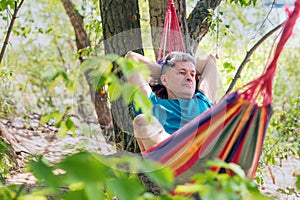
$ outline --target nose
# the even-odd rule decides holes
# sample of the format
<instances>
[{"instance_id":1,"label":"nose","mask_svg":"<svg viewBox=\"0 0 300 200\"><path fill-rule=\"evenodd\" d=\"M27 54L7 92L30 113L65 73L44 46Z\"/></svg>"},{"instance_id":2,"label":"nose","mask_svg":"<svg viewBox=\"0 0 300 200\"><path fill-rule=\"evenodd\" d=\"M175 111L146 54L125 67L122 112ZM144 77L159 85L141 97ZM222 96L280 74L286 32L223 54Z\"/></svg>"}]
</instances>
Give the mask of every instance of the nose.
<instances>
[{"instance_id":1,"label":"nose","mask_svg":"<svg viewBox=\"0 0 300 200\"><path fill-rule=\"evenodd\" d=\"M185 78L186 78L187 81L193 81L194 77L192 74L188 73L187 73Z\"/></svg>"}]
</instances>

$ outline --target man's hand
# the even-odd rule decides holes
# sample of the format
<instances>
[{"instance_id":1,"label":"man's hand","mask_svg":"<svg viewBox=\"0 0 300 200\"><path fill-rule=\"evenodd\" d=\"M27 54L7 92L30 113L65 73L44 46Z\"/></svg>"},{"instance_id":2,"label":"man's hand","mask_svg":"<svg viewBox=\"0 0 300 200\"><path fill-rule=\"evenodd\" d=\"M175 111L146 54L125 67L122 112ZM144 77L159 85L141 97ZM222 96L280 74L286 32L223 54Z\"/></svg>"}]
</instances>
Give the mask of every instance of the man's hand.
<instances>
[{"instance_id":1,"label":"man's hand","mask_svg":"<svg viewBox=\"0 0 300 200\"><path fill-rule=\"evenodd\" d=\"M204 55L196 58L196 67L197 75L199 75L204 78L203 75L204 75L206 70L210 70L205 68L207 68L207 66L216 66L216 59L214 55L210 54L207 55Z\"/></svg>"},{"instance_id":2,"label":"man's hand","mask_svg":"<svg viewBox=\"0 0 300 200\"><path fill-rule=\"evenodd\" d=\"M130 58L137 62L141 62L145 64L149 67L151 73L150 75L154 80L158 80L160 79L161 71L161 66L159 64L152 61L146 57L140 54L130 51L125 55L125 58Z\"/></svg>"}]
</instances>

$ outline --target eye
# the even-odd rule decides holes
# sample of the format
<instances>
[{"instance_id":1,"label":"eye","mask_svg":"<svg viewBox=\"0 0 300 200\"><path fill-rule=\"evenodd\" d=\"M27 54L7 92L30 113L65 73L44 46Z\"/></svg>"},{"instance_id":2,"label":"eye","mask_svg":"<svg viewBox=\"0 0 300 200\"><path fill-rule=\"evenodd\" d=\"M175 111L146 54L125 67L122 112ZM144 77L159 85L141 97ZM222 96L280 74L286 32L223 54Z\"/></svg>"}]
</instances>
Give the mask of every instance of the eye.
<instances>
[{"instance_id":1,"label":"eye","mask_svg":"<svg viewBox=\"0 0 300 200\"><path fill-rule=\"evenodd\" d=\"M179 74L184 75L187 73L184 71L180 71Z\"/></svg>"}]
</instances>

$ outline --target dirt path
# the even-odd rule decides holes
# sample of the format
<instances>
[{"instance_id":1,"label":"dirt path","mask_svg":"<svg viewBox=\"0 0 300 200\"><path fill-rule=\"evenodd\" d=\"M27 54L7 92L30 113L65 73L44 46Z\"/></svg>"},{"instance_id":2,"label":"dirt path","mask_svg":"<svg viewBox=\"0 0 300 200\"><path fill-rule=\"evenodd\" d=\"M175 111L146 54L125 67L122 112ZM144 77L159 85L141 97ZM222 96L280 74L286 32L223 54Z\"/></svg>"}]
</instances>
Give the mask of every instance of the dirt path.
<instances>
[{"instance_id":1,"label":"dirt path","mask_svg":"<svg viewBox=\"0 0 300 200\"><path fill-rule=\"evenodd\" d=\"M296 189L295 182L296 184L296 175L300 175L300 162L299 158L296 158L291 156L288 160L283 161L282 166L277 165L271 166L263 166L262 169L264 177L265 183L260 188L261 192L268 195L269 196L274 196L276 200L277 199L282 200L300 200L300 191Z\"/></svg>"}]
</instances>

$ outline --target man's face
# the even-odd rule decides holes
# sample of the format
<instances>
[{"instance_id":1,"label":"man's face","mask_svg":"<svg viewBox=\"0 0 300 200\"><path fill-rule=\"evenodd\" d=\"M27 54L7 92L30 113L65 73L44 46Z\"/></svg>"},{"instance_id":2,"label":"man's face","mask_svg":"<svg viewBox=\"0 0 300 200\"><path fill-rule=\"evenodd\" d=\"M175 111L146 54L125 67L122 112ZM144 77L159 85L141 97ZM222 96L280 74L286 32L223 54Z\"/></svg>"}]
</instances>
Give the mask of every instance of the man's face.
<instances>
[{"instance_id":1,"label":"man's face","mask_svg":"<svg viewBox=\"0 0 300 200\"><path fill-rule=\"evenodd\" d=\"M166 88L168 93L168 98L171 99L179 98L180 99L188 99L192 98L195 92L196 82L195 78L196 74L195 66L190 62L182 61L180 62L176 62L176 65L167 70L164 75L163 73L161 76L161 81Z\"/></svg>"}]
</instances>

